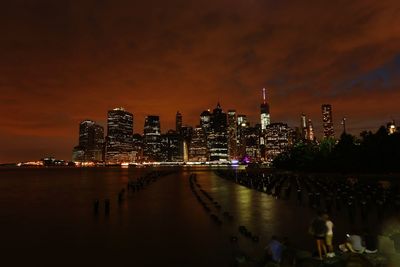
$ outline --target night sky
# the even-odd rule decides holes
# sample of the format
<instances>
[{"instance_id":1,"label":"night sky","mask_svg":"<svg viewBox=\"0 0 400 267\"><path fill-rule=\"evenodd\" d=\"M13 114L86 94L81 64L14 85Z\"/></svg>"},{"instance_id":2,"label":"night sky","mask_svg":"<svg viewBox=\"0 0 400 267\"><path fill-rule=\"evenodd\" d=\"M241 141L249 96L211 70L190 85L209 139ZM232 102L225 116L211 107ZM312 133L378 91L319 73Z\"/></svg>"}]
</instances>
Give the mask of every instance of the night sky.
<instances>
[{"instance_id":1,"label":"night sky","mask_svg":"<svg viewBox=\"0 0 400 267\"><path fill-rule=\"evenodd\" d=\"M211 0L173 0L121 1L101 0L93 1L39 0L31 1L11 0L2 2L0 10L0 126L0 162L8 162L37 159L47 155L70 160L72 148L78 142L78 125L81 120L89 118L105 125L107 110L121 106L134 114L134 132L142 132L145 114L161 115L162 132L174 127L175 114L178 109L183 114L184 124L197 125L202 110L214 107L219 99L224 110L234 108L240 113L249 114L252 123L257 123L262 88L267 87L272 122L282 121L297 127L302 111L310 116L316 127L317 138L321 136L321 103L332 103L337 133L341 117L346 114L349 129L354 135L365 129L376 129L393 118L400 122L400 2L396 0L321 1Z\"/></svg>"}]
</instances>

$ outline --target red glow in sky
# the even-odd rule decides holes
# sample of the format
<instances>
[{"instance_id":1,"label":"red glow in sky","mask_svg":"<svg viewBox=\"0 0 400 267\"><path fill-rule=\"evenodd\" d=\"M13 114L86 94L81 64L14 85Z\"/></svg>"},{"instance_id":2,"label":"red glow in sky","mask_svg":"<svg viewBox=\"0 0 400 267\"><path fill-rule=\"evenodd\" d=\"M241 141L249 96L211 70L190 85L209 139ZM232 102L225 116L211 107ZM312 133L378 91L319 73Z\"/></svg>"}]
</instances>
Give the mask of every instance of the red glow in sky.
<instances>
[{"instance_id":1,"label":"red glow in sky","mask_svg":"<svg viewBox=\"0 0 400 267\"><path fill-rule=\"evenodd\" d=\"M320 137L321 103L332 103L336 130L342 116L346 115L349 130L356 134L364 129L375 129L393 118L400 120L398 103L400 96L400 3L396 0L319 1L214 0L190 1L186 0L118 1L104 0L82 1L54 1L50 0L30 1L15 0L3 3L0 12L1 39L0 44L0 112L0 163L36 159L49 155L70 160L72 147L77 143L79 121L89 118L104 124L107 110L121 106L133 113L135 118L134 132L142 132L144 116L148 114L160 114L163 131L173 128L176 110L182 112L185 124L196 125L202 110L214 107L219 99L224 110L233 109L250 116L252 123L257 122L262 88L268 88L267 98L270 104L272 121L285 121L291 126L298 126L301 112L308 114L314 122Z\"/></svg>"}]
</instances>

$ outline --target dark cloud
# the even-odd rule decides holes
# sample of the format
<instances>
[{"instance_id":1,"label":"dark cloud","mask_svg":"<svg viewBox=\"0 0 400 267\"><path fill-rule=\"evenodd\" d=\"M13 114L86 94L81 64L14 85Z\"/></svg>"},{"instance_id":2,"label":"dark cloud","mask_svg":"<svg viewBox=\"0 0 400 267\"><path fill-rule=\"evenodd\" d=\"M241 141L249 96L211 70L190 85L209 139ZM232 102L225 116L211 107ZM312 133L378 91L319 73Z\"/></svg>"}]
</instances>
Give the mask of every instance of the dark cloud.
<instances>
[{"instance_id":1,"label":"dark cloud","mask_svg":"<svg viewBox=\"0 0 400 267\"><path fill-rule=\"evenodd\" d=\"M90 118L104 123L107 110L117 106L123 106L135 114L135 131L141 132L145 114L161 114L163 131L174 126L174 113L178 110L184 114L184 123L194 125L198 123L198 114L204 109L213 108L219 99L224 109L234 108L240 113L248 114L253 122L257 122L261 88L267 87L273 121L287 121L296 127L300 112L306 112L313 119L318 131L321 119L320 104L328 102L333 104L335 123L338 128L341 116L348 116L348 126L356 132L363 128L373 129L393 117L400 119L398 107L400 76L400 5L397 0L377 1L370 0L344 1L283 1L250 0L192 1L182 0L118 1L104 0L58 1L42 0L30 1L17 0L4 2L0 11L0 93L1 128L0 137L0 162L40 158L45 153L69 159L71 148L76 141L79 120Z\"/></svg>"}]
</instances>

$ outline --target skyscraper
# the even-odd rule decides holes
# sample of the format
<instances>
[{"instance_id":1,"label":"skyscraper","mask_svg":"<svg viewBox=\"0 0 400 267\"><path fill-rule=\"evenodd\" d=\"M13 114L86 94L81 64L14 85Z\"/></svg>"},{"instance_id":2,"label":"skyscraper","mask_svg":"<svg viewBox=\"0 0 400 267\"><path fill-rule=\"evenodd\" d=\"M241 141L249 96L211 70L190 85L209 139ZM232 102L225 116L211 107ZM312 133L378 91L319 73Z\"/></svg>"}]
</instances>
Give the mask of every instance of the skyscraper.
<instances>
[{"instance_id":1,"label":"skyscraper","mask_svg":"<svg viewBox=\"0 0 400 267\"><path fill-rule=\"evenodd\" d=\"M194 162L204 162L208 160L208 153L207 142L205 134L203 128L200 126L198 126L193 129L193 133L189 147L189 161Z\"/></svg>"},{"instance_id":2,"label":"skyscraper","mask_svg":"<svg viewBox=\"0 0 400 267\"><path fill-rule=\"evenodd\" d=\"M104 130L103 126L94 123L92 132L93 136L93 139L92 144L89 149L88 154L90 161L103 161L104 159Z\"/></svg>"},{"instance_id":3,"label":"skyscraper","mask_svg":"<svg viewBox=\"0 0 400 267\"><path fill-rule=\"evenodd\" d=\"M247 116L242 114L238 115L237 116L237 125L240 126L245 126L247 123Z\"/></svg>"},{"instance_id":4,"label":"skyscraper","mask_svg":"<svg viewBox=\"0 0 400 267\"><path fill-rule=\"evenodd\" d=\"M210 110L204 110L200 115L200 125L203 130L206 140L208 153L207 153L209 156L209 151L211 147L210 138L209 136L211 131L211 115Z\"/></svg>"},{"instance_id":5,"label":"skyscraper","mask_svg":"<svg viewBox=\"0 0 400 267\"><path fill-rule=\"evenodd\" d=\"M300 127L302 139L307 139L307 119L305 114L303 112L301 115Z\"/></svg>"},{"instance_id":6,"label":"skyscraper","mask_svg":"<svg viewBox=\"0 0 400 267\"><path fill-rule=\"evenodd\" d=\"M133 148L132 144L133 128L133 114L124 110L123 108L115 108L115 109L108 111L107 126L106 151L105 155L107 163L119 163L128 161L128 162L132 160L131 155Z\"/></svg>"},{"instance_id":7,"label":"skyscraper","mask_svg":"<svg viewBox=\"0 0 400 267\"><path fill-rule=\"evenodd\" d=\"M200 115L200 125L203 129L206 136L210 131L211 129L211 114L209 110L204 110Z\"/></svg>"},{"instance_id":8,"label":"skyscraper","mask_svg":"<svg viewBox=\"0 0 400 267\"><path fill-rule=\"evenodd\" d=\"M83 120L79 125L79 146L84 147L88 147L90 142L90 140L91 130L95 124L95 122L91 120Z\"/></svg>"},{"instance_id":9,"label":"skyscraper","mask_svg":"<svg viewBox=\"0 0 400 267\"><path fill-rule=\"evenodd\" d=\"M160 161L173 162L178 162L183 161L183 158L181 150L182 150L182 139L180 135L180 134L173 130L169 130L166 134L162 134L161 137L161 154L159 159Z\"/></svg>"},{"instance_id":10,"label":"skyscraper","mask_svg":"<svg viewBox=\"0 0 400 267\"><path fill-rule=\"evenodd\" d=\"M224 161L228 160L228 149L227 126L227 118L226 113L223 112L219 102L216 107L213 111L211 118L211 131L209 135L210 145L210 161Z\"/></svg>"},{"instance_id":11,"label":"skyscraper","mask_svg":"<svg viewBox=\"0 0 400 267\"><path fill-rule=\"evenodd\" d=\"M229 159L236 159L237 157L237 135L236 116L236 111L234 110L228 110L228 143Z\"/></svg>"},{"instance_id":12,"label":"skyscraper","mask_svg":"<svg viewBox=\"0 0 400 267\"><path fill-rule=\"evenodd\" d=\"M267 129L266 128L270 123L270 114L269 105L266 100L266 90L264 87L262 90L263 103L260 105L260 109L261 127L261 132L263 132Z\"/></svg>"},{"instance_id":13,"label":"skyscraper","mask_svg":"<svg viewBox=\"0 0 400 267\"><path fill-rule=\"evenodd\" d=\"M245 134L246 130L249 126L249 124L247 120L247 116L242 114L239 114L237 117L237 154L238 158L241 158L245 156L246 154L246 138L245 140L246 135Z\"/></svg>"},{"instance_id":14,"label":"skyscraper","mask_svg":"<svg viewBox=\"0 0 400 267\"><path fill-rule=\"evenodd\" d=\"M307 128L307 140L314 141L315 137L313 126L311 119L308 119Z\"/></svg>"},{"instance_id":15,"label":"skyscraper","mask_svg":"<svg viewBox=\"0 0 400 267\"><path fill-rule=\"evenodd\" d=\"M251 161L256 162L260 159L261 155L260 146L260 135L261 129L260 124L255 125L257 126L251 127L247 124L246 127L242 128L242 136L243 134L242 143L243 156L247 158L245 159Z\"/></svg>"},{"instance_id":16,"label":"skyscraper","mask_svg":"<svg viewBox=\"0 0 400 267\"><path fill-rule=\"evenodd\" d=\"M322 108L323 126L324 138L334 137L333 119L332 116L332 108L330 104L324 104L320 107Z\"/></svg>"},{"instance_id":17,"label":"skyscraper","mask_svg":"<svg viewBox=\"0 0 400 267\"><path fill-rule=\"evenodd\" d=\"M178 111L177 110L176 117L176 129L175 129L177 133L180 133L182 126L182 114Z\"/></svg>"},{"instance_id":18,"label":"skyscraper","mask_svg":"<svg viewBox=\"0 0 400 267\"><path fill-rule=\"evenodd\" d=\"M74 148L73 156L73 160L78 162L87 161L103 161L104 132L104 128L91 120L85 120L80 123L79 128L79 145Z\"/></svg>"},{"instance_id":19,"label":"skyscraper","mask_svg":"<svg viewBox=\"0 0 400 267\"><path fill-rule=\"evenodd\" d=\"M266 131L266 161L270 162L278 155L286 150L292 143L293 131L287 124L283 123L273 123L268 125Z\"/></svg>"},{"instance_id":20,"label":"skyscraper","mask_svg":"<svg viewBox=\"0 0 400 267\"><path fill-rule=\"evenodd\" d=\"M132 144L133 148L132 155L132 161L137 162L141 162L143 159L143 137L141 134L137 133L132 135Z\"/></svg>"},{"instance_id":21,"label":"skyscraper","mask_svg":"<svg viewBox=\"0 0 400 267\"><path fill-rule=\"evenodd\" d=\"M181 149L182 157L184 161L188 161L188 157L190 144L192 136L193 131L193 127L185 125L181 127L180 135L181 137Z\"/></svg>"},{"instance_id":22,"label":"skyscraper","mask_svg":"<svg viewBox=\"0 0 400 267\"><path fill-rule=\"evenodd\" d=\"M160 121L159 116L151 115L147 116L146 115L144 126L144 149L143 153L145 157L149 160L154 161L159 161L161 158L161 142Z\"/></svg>"}]
</instances>

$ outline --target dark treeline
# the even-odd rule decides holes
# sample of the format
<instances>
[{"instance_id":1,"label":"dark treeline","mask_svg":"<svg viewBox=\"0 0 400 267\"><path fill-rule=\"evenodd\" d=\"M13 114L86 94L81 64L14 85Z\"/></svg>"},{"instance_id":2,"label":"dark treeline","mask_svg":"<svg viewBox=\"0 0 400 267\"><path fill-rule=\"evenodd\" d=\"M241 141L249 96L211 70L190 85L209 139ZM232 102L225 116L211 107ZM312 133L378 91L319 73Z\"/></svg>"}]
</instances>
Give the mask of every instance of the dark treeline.
<instances>
[{"instance_id":1,"label":"dark treeline","mask_svg":"<svg viewBox=\"0 0 400 267\"><path fill-rule=\"evenodd\" d=\"M400 172L400 133L398 132L389 135L386 128L382 126L375 134L370 131L365 131L360 134L360 139L349 134L343 133L338 141L329 138L323 140L318 144L314 142L298 142L292 148L285 152L280 154L273 162L274 167L280 169L304 171L343 172L376 172L381 173L396 172Z\"/></svg>"}]
</instances>

